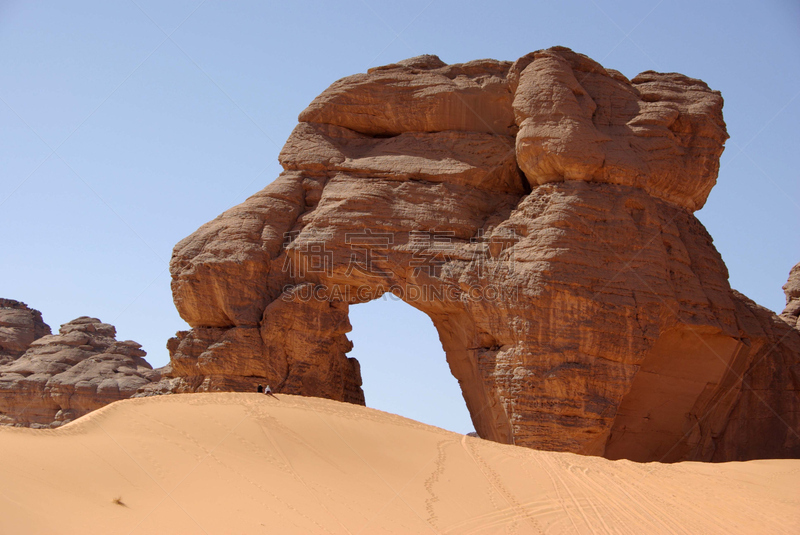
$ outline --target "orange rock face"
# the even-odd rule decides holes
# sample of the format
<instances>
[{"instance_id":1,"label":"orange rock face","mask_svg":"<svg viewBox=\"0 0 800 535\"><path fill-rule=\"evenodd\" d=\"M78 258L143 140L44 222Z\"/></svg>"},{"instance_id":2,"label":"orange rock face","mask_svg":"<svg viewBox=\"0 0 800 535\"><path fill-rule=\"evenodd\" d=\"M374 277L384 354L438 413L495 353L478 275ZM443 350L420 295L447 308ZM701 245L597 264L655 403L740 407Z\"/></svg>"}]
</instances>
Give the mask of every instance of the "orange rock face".
<instances>
[{"instance_id":1,"label":"orange rock face","mask_svg":"<svg viewBox=\"0 0 800 535\"><path fill-rule=\"evenodd\" d=\"M664 74L647 71L629 81L617 71L608 71L590 59L561 47L531 54L517 61L511 68L512 83L516 86L514 101L515 118L520 130L516 137L517 161L532 185L569 180L579 180L636 186L654 196L693 211L702 208L716 179L724 140L728 137L722 117L722 97L703 82L676 73Z\"/></svg>"},{"instance_id":2,"label":"orange rock face","mask_svg":"<svg viewBox=\"0 0 800 535\"><path fill-rule=\"evenodd\" d=\"M480 437L529 447L647 461L723 460L800 456L796 370L800 362L800 332L730 288L725 265L693 211L702 206L715 182L726 135L720 95L700 81L676 74L644 73L631 80L565 48L554 48L526 55L514 64L489 60L449 66L429 55L338 80L307 108L279 156L284 172L262 191L208 223L176 246L171 263L173 295L180 314L193 327L168 343L172 360L163 382L147 391L255 390L258 384L268 384L276 391L364 403L358 363L347 357L348 307L393 292L432 318Z\"/></svg>"}]
</instances>

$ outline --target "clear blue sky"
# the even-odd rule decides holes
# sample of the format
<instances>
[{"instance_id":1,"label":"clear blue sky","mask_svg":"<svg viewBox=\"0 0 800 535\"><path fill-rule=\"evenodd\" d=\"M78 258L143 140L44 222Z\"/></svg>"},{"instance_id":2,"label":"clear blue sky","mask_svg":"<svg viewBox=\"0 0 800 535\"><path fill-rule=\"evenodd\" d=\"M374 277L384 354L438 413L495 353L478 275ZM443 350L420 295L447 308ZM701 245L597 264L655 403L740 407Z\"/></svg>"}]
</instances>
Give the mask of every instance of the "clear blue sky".
<instances>
[{"instance_id":1,"label":"clear blue sky","mask_svg":"<svg viewBox=\"0 0 800 535\"><path fill-rule=\"evenodd\" d=\"M301 110L335 79L426 52L452 63L487 57L512 60L530 51L555 45L566 45L632 77L643 70L676 71L702 79L723 93L729 134L718 184L698 217L706 225L729 268L732 286L772 310L783 309L782 286L792 265L800 260L800 184L797 161L800 134L800 3L793 1L621 1L459 2L442 0L361 2L270 2L122 0L87 2L1 2L0 17L0 296L21 300L38 309L52 328L83 314L115 324L121 338L142 342L154 367L167 363L166 339L185 326L172 305L167 265L173 245L205 222L267 185L281 171L276 159ZM386 301L352 307L354 355L362 362L368 405L462 432L472 429L463 403L429 319L406 304ZM416 385L415 396L409 396L408 384Z\"/></svg>"}]
</instances>

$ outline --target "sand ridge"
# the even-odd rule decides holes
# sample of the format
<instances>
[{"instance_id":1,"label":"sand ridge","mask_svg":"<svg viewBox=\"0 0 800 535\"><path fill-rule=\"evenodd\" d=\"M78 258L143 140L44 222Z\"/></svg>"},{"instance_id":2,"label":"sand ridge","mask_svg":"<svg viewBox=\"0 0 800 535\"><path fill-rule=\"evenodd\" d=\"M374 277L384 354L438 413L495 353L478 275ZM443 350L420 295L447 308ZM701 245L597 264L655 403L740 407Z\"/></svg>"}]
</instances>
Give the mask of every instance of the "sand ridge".
<instances>
[{"instance_id":1,"label":"sand ridge","mask_svg":"<svg viewBox=\"0 0 800 535\"><path fill-rule=\"evenodd\" d=\"M57 430L0 428L0 533L599 533L800 533L800 495L797 484L800 460L770 460L715 464L693 463L647 464L525 449L472 438L365 407L316 398L233 393L203 393L125 400L113 403Z\"/></svg>"}]
</instances>

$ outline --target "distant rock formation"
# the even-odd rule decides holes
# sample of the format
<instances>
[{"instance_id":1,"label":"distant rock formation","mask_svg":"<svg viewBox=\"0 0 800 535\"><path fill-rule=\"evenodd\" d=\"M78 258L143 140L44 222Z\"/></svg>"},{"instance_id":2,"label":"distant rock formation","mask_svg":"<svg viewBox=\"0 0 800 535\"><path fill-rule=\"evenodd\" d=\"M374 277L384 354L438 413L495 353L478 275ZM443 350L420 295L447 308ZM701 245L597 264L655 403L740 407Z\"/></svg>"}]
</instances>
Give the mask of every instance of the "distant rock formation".
<instances>
[{"instance_id":1,"label":"distant rock formation","mask_svg":"<svg viewBox=\"0 0 800 535\"><path fill-rule=\"evenodd\" d=\"M486 59L448 66L433 55L414 58L336 81L308 106L279 156L284 172L265 189L206 224L176 245L170 265L175 305L192 328L168 342L172 362L164 382L145 388L150 391L256 390L256 384L270 384L275 391L364 403L358 362L348 357L349 307L394 292L433 320L480 437L529 447L647 461L722 460L800 456L800 401L796 374L800 360L800 332L729 287L727 270L707 231L694 216L715 184L726 134L720 94L701 81L673 73L646 72L630 79L568 49L558 47L531 53L513 63Z\"/></svg>"},{"instance_id":2,"label":"distant rock formation","mask_svg":"<svg viewBox=\"0 0 800 535\"><path fill-rule=\"evenodd\" d=\"M28 348L32 342L46 335L52 334L49 326L43 322L41 313L37 310L31 309L24 303L9 299L0 298L0 365L10 362L21 356Z\"/></svg>"},{"instance_id":3,"label":"distant rock formation","mask_svg":"<svg viewBox=\"0 0 800 535\"><path fill-rule=\"evenodd\" d=\"M160 380L160 375L143 358L146 354L138 343L131 341L116 341L116 328L95 318L81 317L62 325L58 335L49 335L50 329L41 322L41 314L16 301L2 300L2 304L13 303L0 309L0 320L4 330L0 332L0 345L4 348L12 347L24 351L0 367L0 424L30 427L57 427L116 400L130 397L145 384ZM12 332L5 330L6 324L23 325ZM26 324L25 318L32 318Z\"/></svg>"},{"instance_id":4,"label":"distant rock formation","mask_svg":"<svg viewBox=\"0 0 800 535\"><path fill-rule=\"evenodd\" d=\"M800 330L800 262L791 269L787 283L783 287L786 298L786 306L780 316L790 325Z\"/></svg>"}]
</instances>

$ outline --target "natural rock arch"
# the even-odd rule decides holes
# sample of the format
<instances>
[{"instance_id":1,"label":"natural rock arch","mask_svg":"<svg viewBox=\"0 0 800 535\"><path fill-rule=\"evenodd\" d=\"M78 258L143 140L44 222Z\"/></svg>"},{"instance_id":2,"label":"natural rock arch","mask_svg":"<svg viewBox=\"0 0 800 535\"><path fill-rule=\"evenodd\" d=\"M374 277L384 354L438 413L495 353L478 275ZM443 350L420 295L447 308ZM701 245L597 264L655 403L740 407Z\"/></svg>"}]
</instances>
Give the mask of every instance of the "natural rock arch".
<instances>
[{"instance_id":1,"label":"natural rock arch","mask_svg":"<svg viewBox=\"0 0 800 535\"><path fill-rule=\"evenodd\" d=\"M347 335L354 347L347 355L359 361L366 406L390 412L428 424L461 433L474 432L474 425L463 396L463 391L448 362L439 333L428 315L390 293L371 301L349 306L349 318L352 329Z\"/></svg>"},{"instance_id":2,"label":"natural rock arch","mask_svg":"<svg viewBox=\"0 0 800 535\"><path fill-rule=\"evenodd\" d=\"M170 341L171 365L161 391L248 390L265 381L279 391L363 403L358 362L347 358L348 306L393 290L433 320L480 437L530 447L650 460L727 459L800 455L800 442L782 422L798 427L798 402L788 367L798 364L800 333L729 288L726 267L693 211L702 207L715 182L726 135L720 95L702 82L682 75L645 72L631 80L563 47L531 53L514 63L483 60L448 66L434 56L423 56L338 80L308 106L279 156L284 172L262 191L211 221L176 246L171 263L173 295L180 314L193 328ZM639 402L636 395L649 390L647 378L662 386L681 376L684 360L669 357L683 351L695 372L687 388L663 388L662 396ZM682 395L680 407L660 415L656 427L644 425L653 414L640 405L656 405L678 391ZM754 421L747 412L765 396L777 417Z\"/></svg>"}]
</instances>

